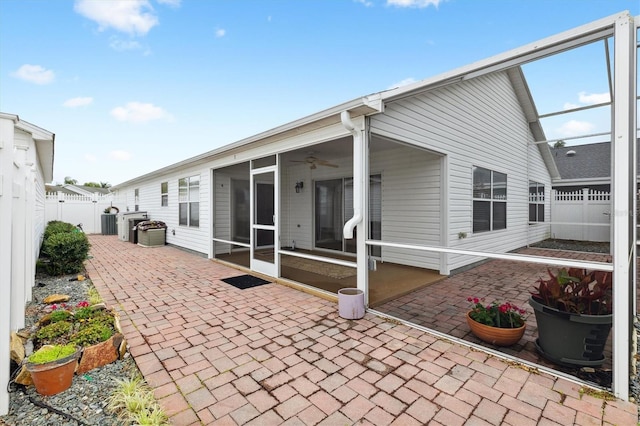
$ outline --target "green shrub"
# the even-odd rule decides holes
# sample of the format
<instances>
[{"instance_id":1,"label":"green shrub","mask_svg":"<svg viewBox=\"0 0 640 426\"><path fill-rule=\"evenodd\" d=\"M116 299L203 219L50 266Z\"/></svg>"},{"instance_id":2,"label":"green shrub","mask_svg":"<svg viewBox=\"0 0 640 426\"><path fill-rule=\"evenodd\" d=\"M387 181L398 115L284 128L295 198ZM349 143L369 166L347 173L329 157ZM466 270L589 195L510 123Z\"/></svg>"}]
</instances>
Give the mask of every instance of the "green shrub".
<instances>
[{"instance_id":1,"label":"green shrub","mask_svg":"<svg viewBox=\"0 0 640 426\"><path fill-rule=\"evenodd\" d=\"M70 332L72 328L72 324L67 321L58 321L50 324L41 328L36 334L36 338L40 340L47 340L54 339Z\"/></svg>"},{"instance_id":2,"label":"green shrub","mask_svg":"<svg viewBox=\"0 0 640 426\"><path fill-rule=\"evenodd\" d=\"M57 310L56 310L51 313L49 318L51 323L55 323L61 321L66 320L71 316L70 312L63 309L59 309Z\"/></svg>"},{"instance_id":3,"label":"green shrub","mask_svg":"<svg viewBox=\"0 0 640 426\"><path fill-rule=\"evenodd\" d=\"M80 346L88 346L106 341L113 335L113 331L108 327L100 323L96 323L82 329L72 335L70 339L73 344Z\"/></svg>"},{"instance_id":4,"label":"green shrub","mask_svg":"<svg viewBox=\"0 0 640 426\"><path fill-rule=\"evenodd\" d=\"M67 233L56 233L52 235L44 241L42 251L50 260L48 267L48 273L52 275L59 275L77 273L83 269L83 263L87 258L90 245L85 234L78 232L69 232Z\"/></svg>"},{"instance_id":5,"label":"green shrub","mask_svg":"<svg viewBox=\"0 0 640 426\"><path fill-rule=\"evenodd\" d=\"M51 347L44 347L30 355L28 359L29 362L35 364L41 364L53 361L69 356L76 352L77 348L71 344L62 346L60 345L49 346Z\"/></svg>"},{"instance_id":6,"label":"green shrub","mask_svg":"<svg viewBox=\"0 0 640 426\"><path fill-rule=\"evenodd\" d=\"M47 223L44 233L44 239L45 241L50 237L55 234L62 233L68 233L73 232L77 228L70 223L65 222L61 221L54 220Z\"/></svg>"}]
</instances>

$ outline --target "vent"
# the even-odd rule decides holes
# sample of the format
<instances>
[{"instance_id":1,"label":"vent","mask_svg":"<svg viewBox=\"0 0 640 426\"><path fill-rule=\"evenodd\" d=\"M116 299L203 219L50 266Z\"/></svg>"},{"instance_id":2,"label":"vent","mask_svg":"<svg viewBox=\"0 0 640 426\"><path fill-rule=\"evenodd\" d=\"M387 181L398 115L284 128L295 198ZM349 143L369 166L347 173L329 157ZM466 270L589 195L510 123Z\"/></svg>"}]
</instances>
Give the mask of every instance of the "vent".
<instances>
[{"instance_id":1,"label":"vent","mask_svg":"<svg viewBox=\"0 0 640 426\"><path fill-rule=\"evenodd\" d=\"M566 156L571 157L575 156L576 155L576 151L574 150L570 150L566 152Z\"/></svg>"}]
</instances>

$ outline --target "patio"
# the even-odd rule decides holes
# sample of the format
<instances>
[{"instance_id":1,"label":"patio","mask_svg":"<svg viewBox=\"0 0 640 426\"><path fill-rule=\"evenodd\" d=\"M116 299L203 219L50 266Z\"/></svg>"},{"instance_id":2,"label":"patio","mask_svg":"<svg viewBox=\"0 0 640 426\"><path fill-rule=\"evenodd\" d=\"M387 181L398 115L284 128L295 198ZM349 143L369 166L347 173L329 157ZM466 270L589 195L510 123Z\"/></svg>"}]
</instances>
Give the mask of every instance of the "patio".
<instances>
[{"instance_id":1,"label":"patio","mask_svg":"<svg viewBox=\"0 0 640 426\"><path fill-rule=\"evenodd\" d=\"M606 358L604 364L595 371L563 367L546 360L537 352L535 342L537 335L536 319L532 309L527 302L537 280L541 277L547 278L547 266L538 264L501 260L490 260L472 269L455 275L375 308L376 311L440 332L448 334L548 368L564 372L605 387L611 387L611 333L605 354ZM465 314L470 308L468 297L484 298L487 304L493 301L508 301L526 309L528 314L526 332L520 342L510 347L497 347L481 341L472 334L465 320ZM518 251L519 254L602 262L611 262L611 256L598 253L527 248ZM556 272L558 267L550 267L551 271Z\"/></svg>"},{"instance_id":2,"label":"patio","mask_svg":"<svg viewBox=\"0 0 640 426\"><path fill-rule=\"evenodd\" d=\"M90 235L92 259L87 262L87 273L107 303L117 307L133 358L175 425L206 424L355 424L361 422L373 424L488 424L636 424L637 408L633 403L606 401L580 392L580 384L531 370L401 324L367 313L364 319L352 322L338 317L335 303L275 283L241 291L220 281L241 272L173 247L142 248L110 236ZM465 305L468 294L461 290L460 308Z\"/></svg>"}]
</instances>

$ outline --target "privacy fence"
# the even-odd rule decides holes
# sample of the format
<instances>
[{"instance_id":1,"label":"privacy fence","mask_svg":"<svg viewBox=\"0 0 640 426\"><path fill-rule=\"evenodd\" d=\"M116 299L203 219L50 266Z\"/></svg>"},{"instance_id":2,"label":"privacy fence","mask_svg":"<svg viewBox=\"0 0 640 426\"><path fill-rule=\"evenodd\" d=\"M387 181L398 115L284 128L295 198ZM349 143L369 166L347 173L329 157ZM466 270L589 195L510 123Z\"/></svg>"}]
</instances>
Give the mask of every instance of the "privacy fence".
<instances>
[{"instance_id":1,"label":"privacy fence","mask_svg":"<svg viewBox=\"0 0 640 426\"><path fill-rule=\"evenodd\" d=\"M90 196L62 193L62 192L55 193L47 193L45 199L45 216L46 222L53 220L58 220L71 223L75 225L81 224L85 232L89 234L94 233L101 233L101 216L107 208L112 205L113 197L111 194L104 195L100 194L94 194Z\"/></svg>"},{"instance_id":2,"label":"privacy fence","mask_svg":"<svg viewBox=\"0 0 640 426\"><path fill-rule=\"evenodd\" d=\"M610 192L597 191L586 188L581 190L572 192L562 192L552 189L551 200L551 234L552 238L583 241L610 242L611 206L611 196Z\"/></svg>"}]
</instances>

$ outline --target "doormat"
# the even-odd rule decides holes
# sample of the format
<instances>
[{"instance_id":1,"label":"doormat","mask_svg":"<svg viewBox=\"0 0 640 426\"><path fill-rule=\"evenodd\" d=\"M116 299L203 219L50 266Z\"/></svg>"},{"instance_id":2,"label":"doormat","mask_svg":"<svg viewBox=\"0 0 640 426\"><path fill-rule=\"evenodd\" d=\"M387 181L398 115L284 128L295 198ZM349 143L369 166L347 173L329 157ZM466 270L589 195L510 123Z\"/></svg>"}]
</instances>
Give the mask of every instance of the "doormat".
<instances>
[{"instance_id":1,"label":"doormat","mask_svg":"<svg viewBox=\"0 0 640 426\"><path fill-rule=\"evenodd\" d=\"M222 279L224 282L229 284L241 290L255 287L270 283L271 282L254 276L248 275L243 275Z\"/></svg>"}]
</instances>

